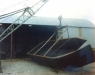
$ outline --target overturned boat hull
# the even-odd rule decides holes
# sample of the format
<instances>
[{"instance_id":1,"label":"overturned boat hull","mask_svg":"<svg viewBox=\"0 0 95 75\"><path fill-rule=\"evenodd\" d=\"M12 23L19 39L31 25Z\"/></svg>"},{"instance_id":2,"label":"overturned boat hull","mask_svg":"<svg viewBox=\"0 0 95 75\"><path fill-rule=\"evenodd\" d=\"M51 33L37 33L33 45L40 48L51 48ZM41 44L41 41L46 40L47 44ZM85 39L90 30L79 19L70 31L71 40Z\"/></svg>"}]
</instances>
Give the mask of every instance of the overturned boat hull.
<instances>
[{"instance_id":1,"label":"overturned boat hull","mask_svg":"<svg viewBox=\"0 0 95 75\"><path fill-rule=\"evenodd\" d=\"M27 53L31 58L31 59L37 63L39 63L39 64L47 66L53 68L51 69L55 69L58 70L56 69L65 70L72 70L76 68L81 67L85 65L93 62L94 60L94 54L90 45L90 44L87 43L87 40L79 38L69 38L67 39L63 39L58 41L56 45L54 45L50 50L50 48L55 41L50 41L43 47L41 46L43 46L45 42L40 43L40 44L33 49Z\"/></svg>"}]
</instances>

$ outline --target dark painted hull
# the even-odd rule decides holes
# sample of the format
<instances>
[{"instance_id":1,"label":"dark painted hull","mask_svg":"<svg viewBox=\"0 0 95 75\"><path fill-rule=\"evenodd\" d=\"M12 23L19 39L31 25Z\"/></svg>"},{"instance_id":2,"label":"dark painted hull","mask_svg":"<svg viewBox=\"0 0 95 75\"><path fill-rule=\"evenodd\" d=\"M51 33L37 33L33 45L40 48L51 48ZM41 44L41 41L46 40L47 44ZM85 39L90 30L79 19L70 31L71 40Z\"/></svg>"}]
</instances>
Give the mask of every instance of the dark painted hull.
<instances>
[{"instance_id":1,"label":"dark painted hull","mask_svg":"<svg viewBox=\"0 0 95 75\"><path fill-rule=\"evenodd\" d=\"M81 67L85 65L93 62L94 60L94 54L90 45L91 44L87 44L87 40L78 38L71 38L67 39L59 40L55 46L49 51L48 51L51 46L55 41L51 41L44 46L44 47L39 50L40 47L42 47L45 42L42 43L38 46L27 53L31 58L32 60L42 65L44 65L52 68L58 70L56 69L65 70L72 70L76 68ZM47 50L48 52L46 55ZM39 51L37 52L38 49ZM35 53L36 52L36 55Z\"/></svg>"}]
</instances>

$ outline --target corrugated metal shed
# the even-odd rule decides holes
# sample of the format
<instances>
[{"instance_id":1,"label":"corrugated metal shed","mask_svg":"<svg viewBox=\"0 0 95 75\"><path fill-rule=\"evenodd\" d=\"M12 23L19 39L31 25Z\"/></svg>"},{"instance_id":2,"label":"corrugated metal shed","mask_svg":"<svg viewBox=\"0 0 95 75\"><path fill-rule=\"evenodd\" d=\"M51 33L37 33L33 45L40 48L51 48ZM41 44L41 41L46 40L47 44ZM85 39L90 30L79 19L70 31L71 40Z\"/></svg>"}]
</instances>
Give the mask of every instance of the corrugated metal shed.
<instances>
[{"instance_id":1,"label":"corrugated metal shed","mask_svg":"<svg viewBox=\"0 0 95 75\"><path fill-rule=\"evenodd\" d=\"M69 37L70 38L75 37L79 37L83 38L87 40L90 45L91 43L91 47L95 50L95 28L83 28L82 26L82 28L68 27ZM66 31L63 35L63 39L66 38L68 38L68 35ZM66 29L62 30L65 31L65 30ZM81 32L80 30L81 28ZM81 34L81 35L80 36L80 34Z\"/></svg>"},{"instance_id":2,"label":"corrugated metal shed","mask_svg":"<svg viewBox=\"0 0 95 75\"><path fill-rule=\"evenodd\" d=\"M38 17L34 16L36 17L32 17L23 24L27 24L40 25L51 25L58 26L59 25L59 21L57 17ZM67 18L63 18L62 21L62 25L65 26L66 25L76 27L95 27L95 25L89 21L84 19L77 19ZM9 17L8 19L6 18L7 19L3 18L5 19L0 19L1 24L2 23L13 23L19 16L20 15L16 15ZM4 22L2 22L2 21L3 21Z\"/></svg>"},{"instance_id":3,"label":"corrugated metal shed","mask_svg":"<svg viewBox=\"0 0 95 75\"><path fill-rule=\"evenodd\" d=\"M94 48L95 50L95 25L91 22L87 20L83 19L77 19L67 18L63 18L62 20L62 24L63 26L68 25L69 26L68 30L69 32L69 36L70 38L75 37L80 37L87 39L90 44L91 44L92 48ZM23 24L28 25L30 24L35 25L45 25L54 26L58 26L60 22L58 18L59 17L38 17L34 16L32 17ZM19 16L20 15L15 15L11 17L10 17L7 19L8 18L4 19L0 19L0 22L3 23L13 23ZM63 34L63 38L68 38L68 36L66 32ZM80 35L80 27L81 29L81 37ZM60 34L58 31L58 36ZM60 31L62 32L65 30Z\"/></svg>"}]
</instances>

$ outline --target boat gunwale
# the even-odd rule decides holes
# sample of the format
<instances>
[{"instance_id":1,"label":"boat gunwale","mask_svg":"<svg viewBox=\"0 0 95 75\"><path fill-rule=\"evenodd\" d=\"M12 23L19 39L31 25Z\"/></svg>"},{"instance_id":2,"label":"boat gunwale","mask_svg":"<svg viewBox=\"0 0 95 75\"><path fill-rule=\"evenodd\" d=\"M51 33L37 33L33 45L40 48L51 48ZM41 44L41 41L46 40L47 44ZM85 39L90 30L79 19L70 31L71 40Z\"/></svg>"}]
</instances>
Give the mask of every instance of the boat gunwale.
<instances>
[{"instance_id":1,"label":"boat gunwale","mask_svg":"<svg viewBox=\"0 0 95 75\"><path fill-rule=\"evenodd\" d=\"M30 54L30 52L36 48L38 46L44 42L46 41L44 41L39 44L37 46L27 53L27 55L32 56L30 55L34 56L38 56L44 58L49 58L54 59L64 57L73 53L74 53L82 49L83 48L80 49L80 48L82 45L76 50L72 51L73 52L66 53L66 54L53 57L48 56L44 56L36 54ZM75 39L73 38L78 39L86 40L85 41L86 44L87 40L83 38L78 37L74 37L69 39ZM52 41L56 41L54 40L49 40ZM87 44L86 46L89 45L91 44ZM69 38L64 38L67 39ZM65 39L60 39L63 40Z\"/></svg>"}]
</instances>

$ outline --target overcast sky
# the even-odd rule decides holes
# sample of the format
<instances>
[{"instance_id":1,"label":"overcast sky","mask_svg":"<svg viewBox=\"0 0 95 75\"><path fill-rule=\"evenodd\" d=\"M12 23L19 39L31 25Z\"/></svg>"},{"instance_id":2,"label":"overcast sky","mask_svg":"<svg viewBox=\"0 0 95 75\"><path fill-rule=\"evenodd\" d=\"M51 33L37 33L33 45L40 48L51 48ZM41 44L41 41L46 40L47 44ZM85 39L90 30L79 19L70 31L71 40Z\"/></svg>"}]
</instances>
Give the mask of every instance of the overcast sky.
<instances>
[{"instance_id":1,"label":"overcast sky","mask_svg":"<svg viewBox=\"0 0 95 75\"><path fill-rule=\"evenodd\" d=\"M62 15L63 18L73 18L82 19L86 19L94 23L95 25L95 0L50 0L34 15L38 16L53 17L59 17L57 16ZM35 2L40 0L0 0L0 15L13 11L18 10L27 6L31 6L35 3L37 3Z\"/></svg>"}]
</instances>

